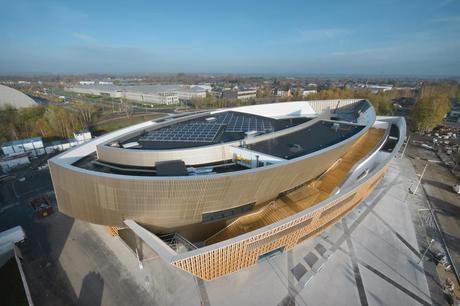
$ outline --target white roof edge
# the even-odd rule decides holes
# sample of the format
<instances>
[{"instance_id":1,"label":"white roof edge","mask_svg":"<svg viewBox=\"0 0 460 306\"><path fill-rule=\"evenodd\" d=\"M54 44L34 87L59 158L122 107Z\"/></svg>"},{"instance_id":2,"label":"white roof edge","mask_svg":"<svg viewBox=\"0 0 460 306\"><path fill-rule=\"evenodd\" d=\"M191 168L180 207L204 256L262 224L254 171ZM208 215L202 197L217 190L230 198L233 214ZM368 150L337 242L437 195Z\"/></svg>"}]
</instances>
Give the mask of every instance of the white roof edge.
<instances>
[{"instance_id":1,"label":"white roof edge","mask_svg":"<svg viewBox=\"0 0 460 306\"><path fill-rule=\"evenodd\" d=\"M177 256L177 253L173 250L163 241L158 237L138 224L136 221L128 219L123 222L140 238L151 248L160 256L167 261L170 262Z\"/></svg>"},{"instance_id":2,"label":"white roof edge","mask_svg":"<svg viewBox=\"0 0 460 306\"><path fill-rule=\"evenodd\" d=\"M157 123L152 120L137 124L111 132L102 136L97 137L90 141L65 151L49 160L51 162L63 166L69 166L80 159L93 153L97 152L96 147L111 140L136 131L143 128L148 128L159 123ZM302 103L319 102L354 102L367 99L334 99L332 100L323 100L301 101L285 102L265 104L253 105L258 107L272 107L275 105L279 105L283 106ZM254 107L252 106L247 106L223 109L208 112L212 114L224 111L235 111L238 109L243 109L249 107ZM337 146L337 144L310 154L307 156L313 156L318 152L322 153L325 149L331 149ZM363 131L349 138L350 139L354 139L356 135L361 135ZM189 115L196 115L200 113L195 112ZM365 131L370 127L367 125ZM346 140L339 143L340 144L346 142ZM297 160L294 159L290 161ZM79 169L82 170L86 169Z\"/></svg>"}]
</instances>

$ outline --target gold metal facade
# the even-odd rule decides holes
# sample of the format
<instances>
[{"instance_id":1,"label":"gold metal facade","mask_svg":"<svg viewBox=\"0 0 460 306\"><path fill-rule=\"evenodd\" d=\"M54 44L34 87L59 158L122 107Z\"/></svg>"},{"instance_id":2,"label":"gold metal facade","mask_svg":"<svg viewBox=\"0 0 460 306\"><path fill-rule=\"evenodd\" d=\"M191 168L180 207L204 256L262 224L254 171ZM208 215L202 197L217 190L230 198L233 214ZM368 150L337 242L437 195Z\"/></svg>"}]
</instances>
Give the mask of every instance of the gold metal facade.
<instances>
[{"instance_id":1,"label":"gold metal facade","mask_svg":"<svg viewBox=\"0 0 460 306\"><path fill-rule=\"evenodd\" d=\"M264 232L233 243L194 255L171 262L177 267L203 279L209 280L232 273L247 267L254 265L258 262L260 256L268 252L282 247L286 250L292 249L296 245L305 239L316 235L345 215L354 207L369 195L383 176L388 166L385 166L371 178L357 188L343 195L326 206L318 208L281 225L275 227Z\"/></svg>"},{"instance_id":2,"label":"gold metal facade","mask_svg":"<svg viewBox=\"0 0 460 306\"><path fill-rule=\"evenodd\" d=\"M262 203L274 198L280 193L317 177L346 152L356 140L355 138L321 154L275 166L271 166L210 176L190 177L137 177L100 173L60 164L50 159L49 164L53 183L60 212L93 223L114 226L123 226L123 219L132 219L139 223L149 225L158 230L166 230L190 224L201 222L203 213L222 210L253 202Z\"/></svg>"}]
</instances>

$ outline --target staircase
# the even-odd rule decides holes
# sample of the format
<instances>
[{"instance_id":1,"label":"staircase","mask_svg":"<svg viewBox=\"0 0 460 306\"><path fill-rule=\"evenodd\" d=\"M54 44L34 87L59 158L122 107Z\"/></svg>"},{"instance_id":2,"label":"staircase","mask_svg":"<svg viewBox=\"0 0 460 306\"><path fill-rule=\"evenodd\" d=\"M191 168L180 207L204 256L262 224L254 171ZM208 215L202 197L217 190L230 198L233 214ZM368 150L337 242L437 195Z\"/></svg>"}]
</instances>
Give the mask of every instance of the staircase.
<instances>
[{"instance_id":1,"label":"staircase","mask_svg":"<svg viewBox=\"0 0 460 306\"><path fill-rule=\"evenodd\" d=\"M329 169L316 179L307 184L284 195L275 200L265 204L261 204L259 209L236 219L226 227L209 238L204 242L208 245L223 241L276 222L315 205L328 198L336 188L341 185L355 164L367 156L368 153L381 143L385 134L385 129L371 128L353 144L348 152L340 159L332 165Z\"/></svg>"}]
</instances>

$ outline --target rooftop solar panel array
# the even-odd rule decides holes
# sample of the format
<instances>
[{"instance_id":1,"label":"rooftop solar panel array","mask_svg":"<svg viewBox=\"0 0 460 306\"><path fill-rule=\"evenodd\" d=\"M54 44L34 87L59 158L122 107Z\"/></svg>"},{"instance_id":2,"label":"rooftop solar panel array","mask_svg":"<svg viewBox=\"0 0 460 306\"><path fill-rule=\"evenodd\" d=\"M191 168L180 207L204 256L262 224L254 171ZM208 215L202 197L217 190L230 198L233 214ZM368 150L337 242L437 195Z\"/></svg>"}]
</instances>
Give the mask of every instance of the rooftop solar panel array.
<instances>
[{"instance_id":1,"label":"rooftop solar panel array","mask_svg":"<svg viewBox=\"0 0 460 306\"><path fill-rule=\"evenodd\" d=\"M244 115L233 112L225 112L215 115L216 123L225 124L227 132L240 132L257 131L261 131L265 132L274 131L274 128L270 120L254 116L248 115Z\"/></svg>"},{"instance_id":2,"label":"rooftop solar panel array","mask_svg":"<svg viewBox=\"0 0 460 306\"><path fill-rule=\"evenodd\" d=\"M228 111L201 118L196 120L189 121L173 125L148 132L139 138L139 142L143 143L143 147L154 146L158 148L163 147L171 148L177 146L181 143L191 145L191 144L202 145L208 143L213 143L221 141L223 139L240 139L235 137L226 138L227 133L242 133L252 131L265 132L273 132L275 129L274 123L276 120L248 114L244 114L236 112Z\"/></svg>"},{"instance_id":3,"label":"rooftop solar panel array","mask_svg":"<svg viewBox=\"0 0 460 306\"><path fill-rule=\"evenodd\" d=\"M190 123L172 126L170 127L152 131L146 134L138 140L141 141L170 142L183 142L210 143L214 141L215 139L223 129L224 125L213 122L212 123L204 122L190 122Z\"/></svg>"}]
</instances>

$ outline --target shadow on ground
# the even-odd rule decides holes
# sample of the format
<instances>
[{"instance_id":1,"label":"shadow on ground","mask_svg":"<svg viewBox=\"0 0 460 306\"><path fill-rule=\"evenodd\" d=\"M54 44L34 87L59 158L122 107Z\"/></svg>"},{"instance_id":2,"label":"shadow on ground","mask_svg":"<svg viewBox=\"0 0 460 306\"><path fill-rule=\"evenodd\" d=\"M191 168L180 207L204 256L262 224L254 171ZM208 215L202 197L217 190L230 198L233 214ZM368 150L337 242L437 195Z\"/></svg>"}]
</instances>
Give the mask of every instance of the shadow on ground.
<instances>
[{"instance_id":1,"label":"shadow on ground","mask_svg":"<svg viewBox=\"0 0 460 306\"><path fill-rule=\"evenodd\" d=\"M84 277L81 288L78 300L77 305L94 306L100 306L102 302L102 298L104 287L104 281L100 274L96 272L90 272Z\"/></svg>"}]
</instances>

